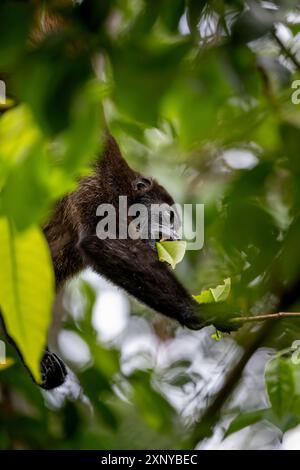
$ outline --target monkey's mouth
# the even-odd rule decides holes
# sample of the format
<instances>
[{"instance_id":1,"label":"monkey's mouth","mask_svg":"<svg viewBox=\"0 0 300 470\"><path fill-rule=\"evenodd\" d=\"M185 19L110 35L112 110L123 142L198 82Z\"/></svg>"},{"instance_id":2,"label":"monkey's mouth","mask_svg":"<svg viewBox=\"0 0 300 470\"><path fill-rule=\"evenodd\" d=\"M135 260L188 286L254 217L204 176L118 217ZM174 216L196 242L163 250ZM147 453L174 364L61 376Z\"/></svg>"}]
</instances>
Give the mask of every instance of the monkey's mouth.
<instances>
[{"instance_id":1,"label":"monkey's mouth","mask_svg":"<svg viewBox=\"0 0 300 470\"><path fill-rule=\"evenodd\" d=\"M130 233L134 239L139 238L145 240L149 245L152 249L156 251L156 242L163 241L174 241L181 240L181 236L174 223L169 224L159 223L155 221L148 224L139 222L136 224L132 220L130 227ZM179 230L181 227L179 225Z\"/></svg>"},{"instance_id":2,"label":"monkey's mouth","mask_svg":"<svg viewBox=\"0 0 300 470\"><path fill-rule=\"evenodd\" d=\"M181 238L177 231L173 228L171 228L168 226L164 226L160 225L155 231L151 233L151 238L149 238L149 243L152 249L156 250L156 242L169 241L173 241L180 240Z\"/></svg>"}]
</instances>

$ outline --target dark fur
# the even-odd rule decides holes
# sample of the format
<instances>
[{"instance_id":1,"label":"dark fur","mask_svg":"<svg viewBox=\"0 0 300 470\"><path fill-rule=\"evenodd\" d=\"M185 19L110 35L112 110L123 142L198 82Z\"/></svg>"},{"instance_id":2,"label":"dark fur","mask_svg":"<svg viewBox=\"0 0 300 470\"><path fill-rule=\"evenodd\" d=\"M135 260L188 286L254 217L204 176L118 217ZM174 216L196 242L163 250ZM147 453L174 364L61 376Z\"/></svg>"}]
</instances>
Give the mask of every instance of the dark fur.
<instances>
[{"instance_id":1,"label":"dark fur","mask_svg":"<svg viewBox=\"0 0 300 470\"><path fill-rule=\"evenodd\" d=\"M199 328L204 324L196 313L198 306L169 269L166 264L159 261L157 254L145 240L119 239L113 240L109 239L101 240L96 236L96 226L99 220L96 214L97 207L103 203L111 203L117 208L119 195L128 195L128 205L135 202L158 203L173 204L173 200L166 190L155 181L148 187L139 191L135 187L135 181L141 177L138 173L131 169L121 155L115 140L110 135L107 140L103 156L97 164L93 175L84 179L80 182L77 190L63 199L57 206L51 219L45 229L45 233L51 250L58 289L68 278L90 265L94 270L125 290L132 295L155 310L170 317L177 319L180 323L192 328Z\"/></svg>"}]
</instances>

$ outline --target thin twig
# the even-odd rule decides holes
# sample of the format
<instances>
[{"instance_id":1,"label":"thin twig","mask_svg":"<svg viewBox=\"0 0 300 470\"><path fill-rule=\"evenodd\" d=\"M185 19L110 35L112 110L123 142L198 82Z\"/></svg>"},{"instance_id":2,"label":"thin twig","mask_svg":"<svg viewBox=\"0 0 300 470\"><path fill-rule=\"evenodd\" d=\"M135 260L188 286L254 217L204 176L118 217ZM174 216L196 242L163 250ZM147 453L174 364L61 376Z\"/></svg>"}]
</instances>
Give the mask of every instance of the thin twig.
<instances>
[{"instance_id":1,"label":"thin twig","mask_svg":"<svg viewBox=\"0 0 300 470\"><path fill-rule=\"evenodd\" d=\"M234 322L257 322L274 319L283 318L299 317L300 319L300 312L278 312L276 313L266 314L253 316L241 317L232 318L231 321Z\"/></svg>"},{"instance_id":2,"label":"thin twig","mask_svg":"<svg viewBox=\"0 0 300 470\"><path fill-rule=\"evenodd\" d=\"M293 52L284 44L278 35L277 36L276 30L273 30L272 33L273 37L280 47L283 52L293 63L298 70L299 72L300 70L300 64L297 58Z\"/></svg>"}]
</instances>

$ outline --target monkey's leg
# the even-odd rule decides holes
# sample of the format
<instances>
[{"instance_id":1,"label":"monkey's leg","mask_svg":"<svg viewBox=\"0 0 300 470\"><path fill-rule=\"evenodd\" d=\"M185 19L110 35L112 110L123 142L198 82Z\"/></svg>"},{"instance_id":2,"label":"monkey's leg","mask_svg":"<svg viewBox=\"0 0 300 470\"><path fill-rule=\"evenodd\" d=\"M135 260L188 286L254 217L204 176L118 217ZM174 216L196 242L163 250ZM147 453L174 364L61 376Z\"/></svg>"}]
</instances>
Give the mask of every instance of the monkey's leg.
<instances>
[{"instance_id":1,"label":"monkey's leg","mask_svg":"<svg viewBox=\"0 0 300 470\"><path fill-rule=\"evenodd\" d=\"M156 252L150 248L144 240L119 239L113 240L101 240L95 235L85 235L80 238L79 247L85 260L94 270L125 290L139 300L158 312L177 320L183 325L193 329L200 329L211 322L207 319L200 316L200 307L168 268L166 264L159 261Z\"/></svg>"}]
</instances>

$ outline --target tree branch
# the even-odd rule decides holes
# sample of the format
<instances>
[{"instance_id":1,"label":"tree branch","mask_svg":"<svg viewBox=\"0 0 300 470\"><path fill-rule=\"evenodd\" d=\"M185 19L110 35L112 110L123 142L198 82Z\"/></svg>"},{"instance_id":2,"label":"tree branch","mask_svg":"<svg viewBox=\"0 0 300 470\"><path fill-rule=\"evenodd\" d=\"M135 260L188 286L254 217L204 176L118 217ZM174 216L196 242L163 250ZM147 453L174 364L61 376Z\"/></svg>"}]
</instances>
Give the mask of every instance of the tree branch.
<instances>
[{"instance_id":1,"label":"tree branch","mask_svg":"<svg viewBox=\"0 0 300 470\"><path fill-rule=\"evenodd\" d=\"M279 312L275 313L267 314L260 315L248 316L232 318L230 321L235 322L239 322L243 323L250 322L258 322L275 319L284 318L299 317L300 319L300 312Z\"/></svg>"}]
</instances>

